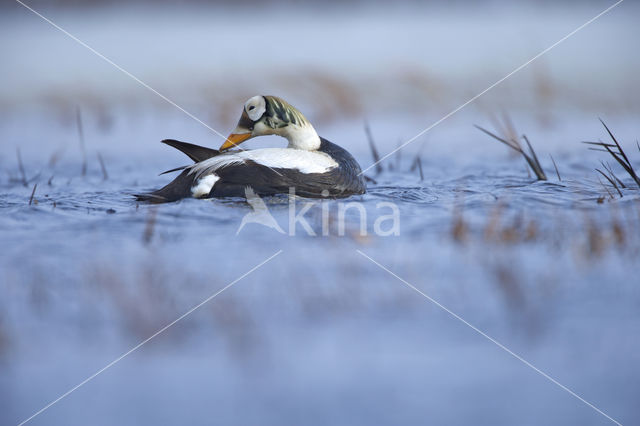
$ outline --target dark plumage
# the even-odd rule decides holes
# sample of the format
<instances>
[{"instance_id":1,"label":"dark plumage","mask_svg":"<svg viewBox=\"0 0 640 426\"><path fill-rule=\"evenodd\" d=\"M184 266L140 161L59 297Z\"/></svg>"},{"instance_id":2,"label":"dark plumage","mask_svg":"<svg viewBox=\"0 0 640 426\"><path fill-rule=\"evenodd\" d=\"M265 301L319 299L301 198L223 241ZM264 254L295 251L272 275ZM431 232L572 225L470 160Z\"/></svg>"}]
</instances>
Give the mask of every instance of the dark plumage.
<instances>
[{"instance_id":1,"label":"dark plumage","mask_svg":"<svg viewBox=\"0 0 640 426\"><path fill-rule=\"evenodd\" d=\"M162 142L179 150L185 154L191 159L195 162L200 162L212 157L217 156L220 152L217 150L171 139L166 139L162 141Z\"/></svg>"},{"instance_id":2,"label":"dark plumage","mask_svg":"<svg viewBox=\"0 0 640 426\"><path fill-rule=\"evenodd\" d=\"M325 173L302 173L296 169L280 168L271 168L249 160L239 164L230 164L216 170L215 174L220 177L207 197L245 197L245 187L250 186L258 196L289 193L291 188L295 188L295 194L303 197L318 198L326 197L341 198L365 193L366 189L360 167L349 152L321 137L321 143L318 151L326 153L338 163L337 167ZM195 175L189 165L170 183L164 187L148 194L136 195L137 200L155 203L171 202L192 196L191 189L195 183ZM181 151L197 163L221 154L216 150L174 140L164 140L163 142Z\"/></svg>"}]
</instances>

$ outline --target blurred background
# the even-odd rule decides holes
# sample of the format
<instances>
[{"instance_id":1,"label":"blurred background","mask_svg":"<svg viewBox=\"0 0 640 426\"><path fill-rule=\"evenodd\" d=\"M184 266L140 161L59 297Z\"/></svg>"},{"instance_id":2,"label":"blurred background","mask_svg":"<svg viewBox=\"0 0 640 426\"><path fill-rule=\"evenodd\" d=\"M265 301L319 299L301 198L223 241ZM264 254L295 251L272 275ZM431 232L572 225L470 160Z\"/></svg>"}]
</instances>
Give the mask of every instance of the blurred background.
<instances>
[{"instance_id":1,"label":"blurred background","mask_svg":"<svg viewBox=\"0 0 640 426\"><path fill-rule=\"evenodd\" d=\"M42 2L28 3L65 30L223 134L234 126L243 101L256 94L276 94L298 106L326 134L329 123L348 122L361 131L363 119L382 120L380 131L394 138L409 138L547 48L610 5L602 1L539 2L459 1L445 4L437 2L244 2ZM174 131L169 126L180 126L180 137L218 144L221 138L19 4L8 0L2 4L2 50L8 62L1 70L0 102L2 134L20 138L25 147L41 145L37 125L32 134L22 123L33 117L39 122L43 113L60 125L75 126L76 108L81 107L90 127L100 133L121 129L136 135L126 142L128 147L163 150L156 142ZM591 117L611 113L638 114L639 104L635 82L640 60L631 41L640 35L634 24L636 5L627 2L531 64L469 106L466 122L472 114L524 110L541 124L563 126L568 111ZM148 140L135 134L142 124L161 115L165 124ZM63 145L62 135L52 134L48 146ZM107 146L122 147L111 138Z\"/></svg>"},{"instance_id":2,"label":"blurred background","mask_svg":"<svg viewBox=\"0 0 640 426\"><path fill-rule=\"evenodd\" d=\"M29 422L33 424L425 424L601 424L638 422L640 302L636 273L640 251L640 198L634 182L609 154L590 150L581 141L612 141L598 118L604 119L638 170L640 94L639 5L627 0L590 24L371 170L367 195L352 199L365 205L369 234L361 236L356 212L347 215L347 236L308 237L301 228L293 238L252 223L236 236L242 217L251 210L244 200L189 200L159 207L136 204L131 194L157 188L171 179L157 173L187 163L183 156L158 142L167 137L218 148L226 134L235 126L245 100L257 94L278 95L300 109L323 136L351 151L364 169L374 163L365 123L381 156L389 153L612 5L614 1L322 1L24 1L6 1L0 2L0 242L0 424L17 424L278 250L284 252L179 323ZM531 369L357 253L361 250L603 411L606 417ZM476 125L529 137L549 180L537 180L519 155L472 127ZM380 238L371 232L382 201L396 203L401 213L400 236ZM277 197L266 202L280 225L288 224L288 201ZM284 146L283 140L273 137L252 139L245 147ZM622 184L615 187L594 170L607 166ZM317 207L308 219L318 231L321 218ZM333 223L339 202L328 201Z\"/></svg>"}]
</instances>

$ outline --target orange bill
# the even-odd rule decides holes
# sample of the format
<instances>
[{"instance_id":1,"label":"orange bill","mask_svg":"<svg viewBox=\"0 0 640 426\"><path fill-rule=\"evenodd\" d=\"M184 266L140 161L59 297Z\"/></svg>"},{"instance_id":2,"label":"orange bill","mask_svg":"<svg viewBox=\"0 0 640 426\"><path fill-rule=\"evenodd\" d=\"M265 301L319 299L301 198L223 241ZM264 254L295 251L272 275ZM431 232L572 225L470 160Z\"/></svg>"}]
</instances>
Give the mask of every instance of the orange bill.
<instances>
[{"instance_id":1,"label":"orange bill","mask_svg":"<svg viewBox=\"0 0 640 426\"><path fill-rule=\"evenodd\" d=\"M221 147L218 149L221 151L229 149L238 145L243 142L252 137L251 133L245 133L239 134L231 133Z\"/></svg>"}]
</instances>

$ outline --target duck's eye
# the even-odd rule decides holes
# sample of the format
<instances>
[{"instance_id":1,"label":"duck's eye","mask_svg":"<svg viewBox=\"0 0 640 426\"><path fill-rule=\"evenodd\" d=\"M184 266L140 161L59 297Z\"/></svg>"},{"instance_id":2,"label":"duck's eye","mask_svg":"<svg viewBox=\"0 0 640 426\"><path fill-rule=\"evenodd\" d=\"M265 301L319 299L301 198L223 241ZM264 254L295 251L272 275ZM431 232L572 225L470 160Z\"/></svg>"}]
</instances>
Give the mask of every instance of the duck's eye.
<instances>
[{"instance_id":1,"label":"duck's eye","mask_svg":"<svg viewBox=\"0 0 640 426\"><path fill-rule=\"evenodd\" d=\"M246 103L244 107L244 111L247 115L252 121L257 122L262 116L265 112L265 104L263 99L261 104L260 99L256 100L252 99Z\"/></svg>"}]
</instances>

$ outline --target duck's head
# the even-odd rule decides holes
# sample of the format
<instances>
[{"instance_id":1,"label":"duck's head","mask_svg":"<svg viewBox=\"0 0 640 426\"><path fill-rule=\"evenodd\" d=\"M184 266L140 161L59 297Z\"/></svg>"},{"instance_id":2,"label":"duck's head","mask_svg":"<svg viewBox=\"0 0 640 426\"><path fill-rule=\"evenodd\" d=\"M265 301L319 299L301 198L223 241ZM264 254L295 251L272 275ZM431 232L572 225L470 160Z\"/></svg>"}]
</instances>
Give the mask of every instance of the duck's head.
<instances>
[{"instance_id":1,"label":"duck's head","mask_svg":"<svg viewBox=\"0 0 640 426\"><path fill-rule=\"evenodd\" d=\"M308 150L317 150L320 146L320 139L312 125L308 121L299 111L282 99L272 96L254 96L245 103L240 119L236 127L220 148L220 152L236 146L245 141L254 137L266 135L278 135L287 139L289 143L288 148Z\"/></svg>"}]
</instances>

